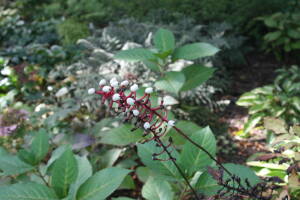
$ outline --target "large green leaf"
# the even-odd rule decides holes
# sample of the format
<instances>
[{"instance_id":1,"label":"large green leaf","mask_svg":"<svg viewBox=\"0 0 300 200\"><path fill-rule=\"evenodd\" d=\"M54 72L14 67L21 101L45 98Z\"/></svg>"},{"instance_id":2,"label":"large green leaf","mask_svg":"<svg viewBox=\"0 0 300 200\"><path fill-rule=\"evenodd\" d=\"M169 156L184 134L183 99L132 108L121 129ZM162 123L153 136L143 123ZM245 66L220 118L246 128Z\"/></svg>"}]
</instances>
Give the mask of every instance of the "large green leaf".
<instances>
[{"instance_id":1,"label":"large green leaf","mask_svg":"<svg viewBox=\"0 0 300 200\"><path fill-rule=\"evenodd\" d=\"M43 159L46 155L48 152L49 148L48 135L47 136L46 130L42 129L36 133L36 136L35 136L31 145L31 152L34 156L35 160L35 163L37 163Z\"/></svg>"},{"instance_id":2,"label":"large green leaf","mask_svg":"<svg viewBox=\"0 0 300 200\"><path fill-rule=\"evenodd\" d=\"M135 49L124 50L117 53L114 57L116 59L124 60L129 61L140 61L151 60L155 60L156 58L154 54L150 51L146 49L142 48L133 48Z\"/></svg>"},{"instance_id":3,"label":"large green leaf","mask_svg":"<svg viewBox=\"0 0 300 200\"><path fill-rule=\"evenodd\" d=\"M106 198L118 188L127 174L131 171L126 169L113 167L111 168L107 168L100 171L95 174L86 181L79 189L77 195L77 200L101 200Z\"/></svg>"},{"instance_id":4,"label":"large green leaf","mask_svg":"<svg viewBox=\"0 0 300 200\"><path fill-rule=\"evenodd\" d=\"M100 141L100 142L104 144L108 144L120 146L124 146L129 144L134 143L142 139L142 130L138 129L139 130L131 131L132 127L133 129L132 125L126 124L124 124L119 127L111 129L111 130L104 135Z\"/></svg>"},{"instance_id":5,"label":"large green leaf","mask_svg":"<svg viewBox=\"0 0 300 200\"><path fill-rule=\"evenodd\" d=\"M16 156L8 155L1 155L0 158L0 168L3 172L1 173L4 175L17 175L31 170L34 169L33 166L30 165L26 163L21 160Z\"/></svg>"},{"instance_id":6,"label":"large green leaf","mask_svg":"<svg viewBox=\"0 0 300 200\"><path fill-rule=\"evenodd\" d=\"M59 196L60 197L64 197L68 194L68 190L71 183L75 182L76 179L78 174L78 167L76 159L71 150L72 149L67 149L55 162L53 165L51 180L51 184L54 189Z\"/></svg>"},{"instance_id":7,"label":"large green leaf","mask_svg":"<svg viewBox=\"0 0 300 200\"><path fill-rule=\"evenodd\" d=\"M174 194L170 185L167 181L160 179L162 178L156 177L149 177L149 178L142 188L142 195L145 199L150 200L173 200L174 198Z\"/></svg>"},{"instance_id":8,"label":"large green leaf","mask_svg":"<svg viewBox=\"0 0 300 200\"><path fill-rule=\"evenodd\" d=\"M154 38L154 43L155 47L161 51L162 52L171 52L175 47L175 38L172 32L168 30L161 28L155 33Z\"/></svg>"},{"instance_id":9,"label":"large green leaf","mask_svg":"<svg viewBox=\"0 0 300 200\"><path fill-rule=\"evenodd\" d=\"M271 32L265 35L264 38L266 40L269 42L273 41L279 38L281 35L282 34L281 31L274 31L276 32Z\"/></svg>"},{"instance_id":10,"label":"large green leaf","mask_svg":"<svg viewBox=\"0 0 300 200\"><path fill-rule=\"evenodd\" d=\"M173 72L167 72L163 78L159 80L155 83L155 87L161 90L163 90L177 95L180 90L184 84L185 82L185 77L183 73L181 72L177 72L171 71Z\"/></svg>"},{"instance_id":11,"label":"large green leaf","mask_svg":"<svg viewBox=\"0 0 300 200\"><path fill-rule=\"evenodd\" d=\"M212 163L213 162L206 153L195 146L188 141L187 140L180 155L179 162L180 163L184 170L186 170L189 175L191 175L195 172L206 167ZM207 128L200 129L192 134L191 139L195 142L200 145L205 149L211 154L215 157L216 151L216 141L214 136L210 128L206 127Z\"/></svg>"},{"instance_id":12,"label":"large green leaf","mask_svg":"<svg viewBox=\"0 0 300 200\"><path fill-rule=\"evenodd\" d=\"M68 198L69 200L73 200L77 197L76 196L77 191L82 184L90 177L92 176L92 167L90 163L86 157L82 157L76 156L77 163L78 167L78 175L75 182L70 186Z\"/></svg>"},{"instance_id":13,"label":"large green leaf","mask_svg":"<svg viewBox=\"0 0 300 200\"><path fill-rule=\"evenodd\" d=\"M171 160L160 162L162 161L154 160L152 158L153 153L158 153L162 151L162 149L161 148L156 146L156 144L152 141L144 144L138 144L138 154L142 162L148 167L152 170L159 174L161 174L172 178L176 178L180 177L180 175L178 171L174 165ZM163 154L159 156L159 158L164 159L168 159L168 157L166 153ZM175 150L171 153L173 157L178 158L178 154Z\"/></svg>"},{"instance_id":14,"label":"large green leaf","mask_svg":"<svg viewBox=\"0 0 300 200\"><path fill-rule=\"evenodd\" d=\"M225 166L224 167L233 174L239 177L241 181L241 185L242 185L246 188L248 187L246 183L246 179L247 179L251 186L255 186L257 184L261 181L257 175L249 168L245 166L240 165L236 164L228 163L223 165ZM212 195L216 194L219 189L222 189L208 172L204 172L199 178L197 184L196 183L196 188L198 191L207 195ZM225 171L224 174L223 180L225 180L229 179L229 176ZM229 185L234 186L234 183L231 181L229 181Z\"/></svg>"},{"instance_id":15,"label":"large green leaf","mask_svg":"<svg viewBox=\"0 0 300 200\"><path fill-rule=\"evenodd\" d=\"M175 50L172 57L173 60L181 59L192 60L204 57L211 56L215 55L219 50L219 49L215 47L210 44L206 43L194 43L192 44L185 45L183 46L175 49Z\"/></svg>"},{"instance_id":16,"label":"large green leaf","mask_svg":"<svg viewBox=\"0 0 300 200\"><path fill-rule=\"evenodd\" d=\"M19 184L15 184L7 186L4 186L0 187L0 199L3 200L59 200L53 190L43 185L34 183L21 183Z\"/></svg>"},{"instance_id":17,"label":"large green leaf","mask_svg":"<svg viewBox=\"0 0 300 200\"><path fill-rule=\"evenodd\" d=\"M196 65L192 65L183 69L182 72L184 73L186 80L186 81L182 88L181 89L182 91L186 91L194 88L200 85L209 79L212 75L215 70L214 68L201 66Z\"/></svg>"},{"instance_id":18,"label":"large green leaf","mask_svg":"<svg viewBox=\"0 0 300 200\"><path fill-rule=\"evenodd\" d=\"M198 125L190 121L180 121L176 122L176 127L180 129L185 130L188 126L188 131L184 133L186 133L189 136L198 131L202 128L198 126ZM168 133L168 136L172 137L173 141L173 142L176 146L181 145L182 145L187 141L179 134L178 134L176 130L172 128Z\"/></svg>"}]
</instances>

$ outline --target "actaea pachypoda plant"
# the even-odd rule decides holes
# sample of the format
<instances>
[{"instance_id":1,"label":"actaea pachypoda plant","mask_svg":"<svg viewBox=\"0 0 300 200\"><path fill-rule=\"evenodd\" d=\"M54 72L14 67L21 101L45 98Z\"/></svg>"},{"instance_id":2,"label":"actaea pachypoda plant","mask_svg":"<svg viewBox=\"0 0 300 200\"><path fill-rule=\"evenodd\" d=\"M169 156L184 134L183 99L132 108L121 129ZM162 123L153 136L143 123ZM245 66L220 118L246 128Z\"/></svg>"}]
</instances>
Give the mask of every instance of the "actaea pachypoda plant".
<instances>
[{"instance_id":1,"label":"actaea pachypoda plant","mask_svg":"<svg viewBox=\"0 0 300 200\"><path fill-rule=\"evenodd\" d=\"M152 160L165 161L165 159L161 159L158 157L164 153L168 155L168 159L173 163L193 193L196 200L200 199L197 193L192 186L182 170L176 162L176 158L172 156L172 139L169 137L169 143L165 144L162 140L162 136L166 134L168 126L176 130L176 132L186 139L198 148L205 152L212 160L214 160L219 168L215 173L223 175L216 178L213 173L212 175L222 187L219 194L214 197L214 199L223 196L230 192L231 197L235 199L237 198L246 196L257 199L264 200L271 199L268 197L263 197L261 191L267 189L264 183L256 186L250 186L248 183L246 187L241 184L241 179L233 174L228 170L210 153L203 147L195 142L180 129L175 124L175 120L168 120L168 111L164 104L163 99L158 106L153 106L151 102L151 95L153 92L153 88L149 87L145 89L144 94L138 98L137 91L139 88L137 84L130 85L129 81L125 80L119 83L116 78L112 78L109 82L109 85L105 79L102 79L99 83L99 89L91 88L88 91L89 94L97 94L102 96L102 104L106 103L110 109L114 110L116 113L124 115L124 121L131 121L135 126L132 131L139 128L144 129L144 135L146 139L142 142L154 141L158 147L161 147L161 152L152 154ZM224 180L223 177L224 172L229 175L230 179ZM235 186L230 185L229 182L236 183Z\"/></svg>"}]
</instances>

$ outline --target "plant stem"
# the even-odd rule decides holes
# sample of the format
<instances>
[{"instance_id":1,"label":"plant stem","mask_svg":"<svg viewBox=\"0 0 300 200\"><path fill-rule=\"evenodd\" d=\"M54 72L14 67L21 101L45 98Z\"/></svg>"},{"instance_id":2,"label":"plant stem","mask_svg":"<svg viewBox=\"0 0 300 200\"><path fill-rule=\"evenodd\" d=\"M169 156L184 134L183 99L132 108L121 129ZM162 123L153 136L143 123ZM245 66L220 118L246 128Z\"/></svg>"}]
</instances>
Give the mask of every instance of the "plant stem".
<instances>
[{"instance_id":1,"label":"plant stem","mask_svg":"<svg viewBox=\"0 0 300 200\"><path fill-rule=\"evenodd\" d=\"M169 158L174 165L177 169L180 174L184 179L186 183L193 193L196 199L196 200L200 200L197 194L197 193L191 185L189 181L182 170L181 169L176 162L176 159L172 156L170 151L168 149L163 143L160 138L156 136L156 135L155 131L151 131L155 137L157 137L156 139L155 139L158 143L163 149L167 154Z\"/></svg>"},{"instance_id":2,"label":"plant stem","mask_svg":"<svg viewBox=\"0 0 300 200\"><path fill-rule=\"evenodd\" d=\"M195 142L186 134L180 129L175 126L172 127L176 130L177 134L178 133L183 137L189 141L191 143L204 152L214 161L216 162L216 164L220 166L228 175L232 176L233 174L222 165L218 160L214 158L214 156L210 153L203 147ZM168 122L168 120L167 120L158 113L157 111L153 110L151 111L156 115L162 120ZM150 107L149 109L151 109Z\"/></svg>"}]
</instances>

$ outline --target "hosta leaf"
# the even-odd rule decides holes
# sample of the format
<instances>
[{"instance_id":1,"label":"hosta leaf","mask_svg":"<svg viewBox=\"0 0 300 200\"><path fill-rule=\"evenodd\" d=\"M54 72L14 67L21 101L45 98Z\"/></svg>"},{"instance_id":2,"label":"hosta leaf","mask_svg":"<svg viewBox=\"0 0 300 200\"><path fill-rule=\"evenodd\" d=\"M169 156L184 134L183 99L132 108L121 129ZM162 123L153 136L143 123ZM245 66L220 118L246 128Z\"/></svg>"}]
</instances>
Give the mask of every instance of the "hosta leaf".
<instances>
[{"instance_id":1,"label":"hosta leaf","mask_svg":"<svg viewBox=\"0 0 300 200\"><path fill-rule=\"evenodd\" d=\"M21 174L25 172L29 171L33 169L33 166L30 165L26 163L21 160L16 156L8 155L1 155L0 158L0 169L4 172L1 174L6 175L16 175Z\"/></svg>"},{"instance_id":2,"label":"hosta leaf","mask_svg":"<svg viewBox=\"0 0 300 200\"><path fill-rule=\"evenodd\" d=\"M162 149L161 148L156 146L154 142L147 142L149 143L142 144L138 144L138 154L142 162L148 167L152 170L159 174L160 174L173 178L180 177L180 175L176 168L172 162L173 161L167 161L161 162L157 160L153 160L152 157L153 153L158 153L162 151ZM167 159L168 157L165 153L161 155L158 157L162 159ZM171 154L176 158L178 158L178 154L175 150Z\"/></svg>"},{"instance_id":3,"label":"hosta leaf","mask_svg":"<svg viewBox=\"0 0 300 200\"><path fill-rule=\"evenodd\" d=\"M151 60L155 60L156 58L154 54L150 51L146 49L142 48L137 48L133 49L125 50L119 52L114 56L116 60L117 59L129 61L140 61Z\"/></svg>"},{"instance_id":4,"label":"hosta leaf","mask_svg":"<svg viewBox=\"0 0 300 200\"><path fill-rule=\"evenodd\" d=\"M196 65L192 65L183 69L182 72L184 73L186 80L186 81L182 88L181 89L182 91L186 91L194 88L200 85L209 79L212 75L215 70L216 69L212 68L201 66Z\"/></svg>"},{"instance_id":5,"label":"hosta leaf","mask_svg":"<svg viewBox=\"0 0 300 200\"><path fill-rule=\"evenodd\" d=\"M149 177L149 178L142 188L142 195L145 199L150 200L173 200L174 198L174 194L170 185L167 181L163 180L162 180L158 177Z\"/></svg>"},{"instance_id":6,"label":"hosta leaf","mask_svg":"<svg viewBox=\"0 0 300 200\"><path fill-rule=\"evenodd\" d=\"M36 132L36 134L31 145L31 152L34 156L35 160L35 163L37 163L43 159L46 155L48 153L49 147L48 136L46 132L46 130L42 129L40 131Z\"/></svg>"},{"instance_id":7,"label":"hosta leaf","mask_svg":"<svg viewBox=\"0 0 300 200\"><path fill-rule=\"evenodd\" d=\"M175 38L172 32L168 30L161 28L155 33L154 38L154 43L155 47L161 51L162 52L166 52L170 51L171 52L175 47Z\"/></svg>"},{"instance_id":8,"label":"hosta leaf","mask_svg":"<svg viewBox=\"0 0 300 200\"><path fill-rule=\"evenodd\" d=\"M259 113L252 115L245 124L244 127L244 133L248 133L254 128L255 128L258 123L261 122L262 118L263 120L264 114L262 113Z\"/></svg>"},{"instance_id":9,"label":"hosta leaf","mask_svg":"<svg viewBox=\"0 0 300 200\"><path fill-rule=\"evenodd\" d=\"M125 176L131 171L126 169L113 167L114 168L107 168L100 171L95 174L86 181L79 189L77 195L77 200L102 200L109 196L112 193L119 187L125 177Z\"/></svg>"},{"instance_id":10,"label":"hosta leaf","mask_svg":"<svg viewBox=\"0 0 300 200\"><path fill-rule=\"evenodd\" d=\"M204 57L211 56L215 55L219 50L219 49L210 44L206 43L194 43L192 44L185 45L183 46L175 49L175 50L172 56L172 59L175 60L179 59L192 60Z\"/></svg>"},{"instance_id":11,"label":"hosta leaf","mask_svg":"<svg viewBox=\"0 0 300 200\"><path fill-rule=\"evenodd\" d=\"M0 199L3 200L59 200L53 190L43 185L34 183L21 183L19 184L15 184L7 186L4 186L0 187Z\"/></svg>"},{"instance_id":12,"label":"hosta leaf","mask_svg":"<svg viewBox=\"0 0 300 200\"><path fill-rule=\"evenodd\" d=\"M142 130L139 129L134 131L131 131L132 127L133 126L128 124L124 124L119 127L115 128L114 128L109 131L104 135L100 141L101 143L105 144L109 144L113 145L122 146L128 145L132 143L134 143L142 139Z\"/></svg>"},{"instance_id":13,"label":"hosta leaf","mask_svg":"<svg viewBox=\"0 0 300 200\"><path fill-rule=\"evenodd\" d=\"M191 175L195 172L206 167L212 163L213 162L205 152L204 152L188 141L187 140L183 147L183 149L180 155L179 162L187 172L190 176ZM206 127L207 128L200 129L192 134L191 139L195 142L200 145L205 149L211 154L215 157L216 151L216 141L214 136L210 128Z\"/></svg>"},{"instance_id":14,"label":"hosta leaf","mask_svg":"<svg viewBox=\"0 0 300 200\"><path fill-rule=\"evenodd\" d=\"M173 72L167 72L163 78L159 80L155 83L155 87L161 90L163 90L177 95L180 90L181 89L185 82L185 77L183 73L181 72L175 72L171 71Z\"/></svg>"},{"instance_id":15,"label":"hosta leaf","mask_svg":"<svg viewBox=\"0 0 300 200\"><path fill-rule=\"evenodd\" d=\"M78 173L78 167L76 159L71 150L72 149L67 149L55 162L53 165L51 180L51 184L52 186L55 190L59 197L64 197L67 195L70 184L74 182L76 180Z\"/></svg>"},{"instance_id":16,"label":"hosta leaf","mask_svg":"<svg viewBox=\"0 0 300 200\"><path fill-rule=\"evenodd\" d=\"M240 106L247 107L251 106L255 104L255 101L258 97L258 95L251 92L247 92L245 93L240 97L236 103L236 104Z\"/></svg>"}]
</instances>

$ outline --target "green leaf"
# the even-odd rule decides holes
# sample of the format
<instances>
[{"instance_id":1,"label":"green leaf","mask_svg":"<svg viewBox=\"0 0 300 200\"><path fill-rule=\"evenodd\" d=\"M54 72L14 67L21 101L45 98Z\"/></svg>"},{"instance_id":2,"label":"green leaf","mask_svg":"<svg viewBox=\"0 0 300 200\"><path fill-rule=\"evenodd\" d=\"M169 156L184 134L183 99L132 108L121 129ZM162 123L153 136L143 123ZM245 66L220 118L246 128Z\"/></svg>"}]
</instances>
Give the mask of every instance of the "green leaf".
<instances>
[{"instance_id":1,"label":"green leaf","mask_svg":"<svg viewBox=\"0 0 300 200\"><path fill-rule=\"evenodd\" d=\"M1 156L0 157L0 168L3 172L2 175L17 175L34 169L33 166L30 165L26 163L21 160L16 156L8 155L3 155Z\"/></svg>"},{"instance_id":2,"label":"green leaf","mask_svg":"<svg viewBox=\"0 0 300 200\"><path fill-rule=\"evenodd\" d=\"M215 55L219 50L219 49L215 47L210 44L206 43L194 43L192 44L185 45L183 46L175 49L175 50L172 57L173 60L181 59L192 60L204 57L211 56Z\"/></svg>"},{"instance_id":3,"label":"green leaf","mask_svg":"<svg viewBox=\"0 0 300 200\"><path fill-rule=\"evenodd\" d=\"M246 183L246 179L247 179L251 186L255 186L257 184L261 181L257 175L249 168L245 166L236 164L228 163L223 165L228 171L237 176L241 179L241 185L242 185L246 188L248 187ZM200 177L196 185L196 189L200 191L199 192L203 193L207 195L214 195L220 188L220 187L217 183L217 181L213 179L209 173L205 172L200 176ZM230 178L228 174L224 172L224 175L223 180L226 180ZM230 180L229 185L233 186L235 184L231 182Z\"/></svg>"},{"instance_id":4,"label":"green leaf","mask_svg":"<svg viewBox=\"0 0 300 200\"><path fill-rule=\"evenodd\" d=\"M203 172L205 173L202 173L198 180L197 184L196 185L196 189L200 192L208 196L212 196L216 194L217 194L218 190L221 189L221 186L218 185L217 181L213 179L213 177L207 172Z\"/></svg>"},{"instance_id":5,"label":"green leaf","mask_svg":"<svg viewBox=\"0 0 300 200\"><path fill-rule=\"evenodd\" d=\"M92 167L90 163L86 157L82 157L76 156L77 163L78 167L78 175L75 182L72 184L71 185L69 191L68 199L72 200L76 198L76 194L79 188L86 180L92 176Z\"/></svg>"},{"instance_id":6,"label":"green leaf","mask_svg":"<svg viewBox=\"0 0 300 200\"><path fill-rule=\"evenodd\" d=\"M76 180L78 173L78 167L77 162L71 150L72 149L67 149L55 162L53 165L51 180L51 184L52 186L55 190L59 197L64 197L68 194L68 190L71 183L72 183Z\"/></svg>"},{"instance_id":7,"label":"green leaf","mask_svg":"<svg viewBox=\"0 0 300 200\"><path fill-rule=\"evenodd\" d=\"M172 178L176 178L180 177L180 175L173 163L170 160L161 162L162 161L154 160L152 158L153 153L158 153L162 151L161 147L157 147L153 141L143 144L139 144L137 145L138 149L138 154L142 162L148 167L152 170L159 174L161 174ZM168 159L168 157L165 153L161 155L160 154L159 158L164 159ZM178 154L175 150L171 153L173 157L178 158Z\"/></svg>"},{"instance_id":8,"label":"green leaf","mask_svg":"<svg viewBox=\"0 0 300 200\"><path fill-rule=\"evenodd\" d=\"M183 149L180 155L179 162L187 172L190 176L191 175L195 172L206 167L212 163L213 162L206 153L195 146L188 141L186 141L185 145L184 143ZM215 156L216 152L216 141L214 136L210 128L206 127L207 128L200 129L192 134L191 139L195 142L200 145L205 149L212 155Z\"/></svg>"},{"instance_id":9,"label":"green leaf","mask_svg":"<svg viewBox=\"0 0 300 200\"><path fill-rule=\"evenodd\" d=\"M142 62L146 65L145 66L154 71L155 71L159 72L160 70L160 66L156 63L152 61L146 61L148 60Z\"/></svg>"},{"instance_id":10,"label":"green leaf","mask_svg":"<svg viewBox=\"0 0 300 200\"><path fill-rule=\"evenodd\" d=\"M49 149L48 134L47 136L46 130L42 129L36 133L36 136L35 136L31 145L31 154L34 155L35 159L35 164L36 164L42 160L47 154Z\"/></svg>"},{"instance_id":11,"label":"green leaf","mask_svg":"<svg viewBox=\"0 0 300 200\"><path fill-rule=\"evenodd\" d=\"M236 103L236 104L240 106L247 107L251 106L255 104L255 100L258 99L258 95L253 93L254 92L247 92L245 93L240 97Z\"/></svg>"},{"instance_id":12,"label":"green leaf","mask_svg":"<svg viewBox=\"0 0 300 200\"><path fill-rule=\"evenodd\" d=\"M273 41L277 39L281 36L281 32L279 31L274 31L276 32L271 32L265 35L264 38L265 40L269 41Z\"/></svg>"},{"instance_id":13,"label":"green leaf","mask_svg":"<svg viewBox=\"0 0 300 200\"><path fill-rule=\"evenodd\" d=\"M155 87L161 90L164 90L171 93L178 95L178 93L184 84L185 80L185 77L183 73L181 72L177 72L171 71L173 72L167 72L163 78L155 83Z\"/></svg>"},{"instance_id":14,"label":"green leaf","mask_svg":"<svg viewBox=\"0 0 300 200\"><path fill-rule=\"evenodd\" d=\"M101 167L105 168L110 167L112 167L115 162L117 161L121 154L123 150L124 149L114 148L116 149L111 149L106 151L103 155L99 156L101 157L100 163L101 161Z\"/></svg>"},{"instance_id":15,"label":"green leaf","mask_svg":"<svg viewBox=\"0 0 300 200\"><path fill-rule=\"evenodd\" d=\"M0 187L0 199L3 200L59 200L53 190L43 185L34 183L21 183L19 184L15 184L7 186L4 186Z\"/></svg>"},{"instance_id":16,"label":"green leaf","mask_svg":"<svg viewBox=\"0 0 300 200\"><path fill-rule=\"evenodd\" d=\"M132 127L133 129L132 125L126 124L124 124L119 127L111 129L108 133L104 134L100 142L104 144L108 144L120 146L125 146L138 141L142 139L142 137L143 131L139 129L134 131L131 131Z\"/></svg>"},{"instance_id":17,"label":"green leaf","mask_svg":"<svg viewBox=\"0 0 300 200\"><path fill-rule=\"evenodd\" d=\"M124 50L117 53L114 57L116 59L124 60L129 61L140 61L151 60L155 60L156 58L154 54L150 51L146 49L142 48L136 48L134 49Z\"/></svg>"},{"instance_id":18,"label":"green leaf","mask_svg":"<svg viewBox=\"0 0 300 200\"><path fill-rule=\"evenodd\" d=\"M154 37L154 43L155 47L161 51L162 52L171 52L175 47L175 38L172 32L168 30L160 28L155 34Z\"/></svg>"},{"instance_id":19,"label":"green leaf","mask_svg":"<svg viewBox=\"0 0 300 200\"><path fill-rule=\"evenodd\" d=\"M101 200L106 198L118 188L127 174L131 171L130 170L119 168L114 167L112 168L107 168L100 171L95 174L86 181L79 189L77 195L77 200Z\"/></svg>"},{"instance_id":20,"label":"green leaf","mask_svg":"<svg viewBox=\"0 0 300 200\"><path fill-rule=\"evenodd\" d=\"M287 31L288 36L294 39L300 39L300 31L294 30L295 29L291 29Z\"/></svg>"},{"instance_id":21,"label":"green leaf","mask_svg":"<svg viewBox=\"0 0 300 200\"><path fill-rule=\"evenodd\" d=\"M183 69L182 72L184 73L186 80L186 81L182 88L181 87L181 91L186 91L195 88L203 83L209 79L213 74L215 70L214 68L201 66L196 65L192 65Z\"/></svg>"},{"instance_id":22,"label":"green leaf","mask_svg":"<svg viewBox=\"0 0 300 200\"><path fill-rule=\"evenodd\" d=\"M277 21L272 17L274 16L269 16L271 17L265 18L264 22L266 26L273 28L276 28L277 26Z\"/></svg>"},{"instance_id":23,"label":"green leaf","mask_svg":"<svg viewBox=\"0 0 300 200\"><path fill-rule=\"evenodd\" d=\"M0 146L0 156L7 155L8 155L8 153L4 148Z\"/></svg>"},{"instance_id":24,"label":"green leaf","mask_svg":"<svg viewBox=\"0 0 300 200\"><path fill-rule=\"evenodd\" d=\"M52 167L54 162L60 157L61 157L61 156L67 149L71 148L71 145L67 144L63 145L62 145L58 147L58 148L53 151L51 157L47 163L46 169L47 167L47 169Z\"/></svg>"},{"instance_id":25,"label":"green leaf","mask_svg":"<svg viewBox=\"0 0 300 200\"><path fill-rule=\"evenodd\" d=\"M202 129L201 127L200 127L196 124L190 121L180 121L176 122L176 127L180 128L178 129L183 129L183 130L187 127L188 127L188 131L185 133L189 136L198 131ZM168 133L169 136L172 137L174 145L179 146L177 145L182 145L187 141L179 134L178 134L176 130L172 128Z\"/></svg>"},{"instance_id":26,"label":"green leaf","mask_svg":"<svg viewBox=\"0 0 300 200\"><path fill-rule=\"evenodd\" d=\"M120 197L116 198L112 198L112 200L134 200L134 199L126 197Z\"/></svg>"},{"instance_id":27,"label":"green leaf","mask_svg":"<svg viewBox=\"0 0 300 200\"><path fill-rule=\"evenodd\" d=\"M24 149L20 149L22 150L19 150L18 155L19 158L23 161L31 165L35 165L36 164L35 157L32 153Z\"/></svg>"},{"instance_id":28,"label":"green leaf","mask_svg":"<svg viewBox=\"0 0 300 200\"><path fill-rule=\"evenodd\" d=\"M150 200L173 200L174 198L174 194L170 185L167 181L163 180L158 177L149 177L149 178L145 184L142 189L142 195L145 199Z\"/></svg>"},{"instance_id":29,"label":"green leaf","mask_svg":"<svg viewBox=\"0 0 300 200\"><path fill-rule=\"evenodd\" d=\"M255 128L258 123L261 122L262 118L264 117L264 113L258 113L253 115L252 115L245 124L244 127L244 133L248 133L254 128Z\"/></svg>"}]
</instances>

